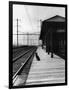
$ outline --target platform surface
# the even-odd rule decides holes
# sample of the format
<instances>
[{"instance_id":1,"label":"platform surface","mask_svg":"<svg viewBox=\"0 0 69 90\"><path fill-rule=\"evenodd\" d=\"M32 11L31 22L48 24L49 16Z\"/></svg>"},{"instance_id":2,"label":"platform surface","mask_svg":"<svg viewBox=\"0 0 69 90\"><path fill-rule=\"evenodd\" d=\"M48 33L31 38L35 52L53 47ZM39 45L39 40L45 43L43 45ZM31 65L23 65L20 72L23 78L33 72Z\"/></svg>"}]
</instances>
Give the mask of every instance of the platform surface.
<instances>
[{"instance_id":1,"label":"platform surface","mask_svg":"<svg viewBox=\"0 0 69 90\"><path fill-rule=\"evenodd\" d=\"M37 50L37 52L40 58L40 61L38 61L35 55L32 63L29 73L26 83L26 85L32 85L45 84L49 84L60 83L64 83L65 81L65 60L58 56L54 54L54 56L52 59L50 53L49 55L44 51L46 50L43 50L40 46Z\"/></svg>"}]
</instances>

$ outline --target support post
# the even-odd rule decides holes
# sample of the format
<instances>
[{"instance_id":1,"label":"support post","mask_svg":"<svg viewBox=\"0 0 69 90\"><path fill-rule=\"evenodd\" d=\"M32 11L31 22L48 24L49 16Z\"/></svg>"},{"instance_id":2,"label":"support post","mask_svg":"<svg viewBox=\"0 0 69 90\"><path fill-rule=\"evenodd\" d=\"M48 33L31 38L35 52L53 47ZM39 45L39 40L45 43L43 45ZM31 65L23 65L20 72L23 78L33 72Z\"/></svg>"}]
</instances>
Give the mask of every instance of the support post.
<instances>
[{"instance_id":1,"label":"support post","mask_svg":"<svg viewBox=\"0 0 69 90\"><path fill-rule=\"evenodd\" d=\"M51 58L53 58L53 33L51 31Z\"/></svg>"}]
</instances>

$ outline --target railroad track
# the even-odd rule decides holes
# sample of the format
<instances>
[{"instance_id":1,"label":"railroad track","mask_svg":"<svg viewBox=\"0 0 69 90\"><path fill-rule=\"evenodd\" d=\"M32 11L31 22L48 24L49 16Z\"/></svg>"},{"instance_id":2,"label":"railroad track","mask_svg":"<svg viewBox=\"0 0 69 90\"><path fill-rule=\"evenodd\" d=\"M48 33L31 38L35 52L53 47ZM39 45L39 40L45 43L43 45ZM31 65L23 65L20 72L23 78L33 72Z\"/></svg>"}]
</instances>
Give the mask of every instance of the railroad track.
<instances>
[{"instance_id":1,"label":"railroad track","mask_svg":"<svg viewBox=\"0 0 69 90\"><path fill-rule=\"evenodd\" d=\"M22 48L13 49L13 59L18 56L22 53L30 49L30 47L20 47ZM31 46L31 48L32 48L32 47Z\"/></svg>"},{"instance_id":2,"label":"railroad track","mask_svg":"<svg viewBox=\"0 0 69 90\"><path fill-rule=\"evenodd\" d=\"M28 48L24 50L21 50L19 54L17 52L16 57L13 58L13 62L14 62L19 59L19 58L23 56L33 49L33 47L29 48Z\"/></svg>"},{"instance_id":3,"label":"railroad track","mask_svg":"<svg viewBox=\"0 0 69 90\"><path fill-rule=\"evenodd\" d=\"M15 82L17 77L22 74L22 75L26 73L25 77L26 76L24 79L25 79L24 82L25 83L29 70L33 57L35 52L37 48L35 47L34 47L28 51L24 54L23 55L21 54L22 55L18 57L16 61L17 62L13 62L13 86Z\"/></svg>"},{"instance_id":4,"label":"railroad track","mask_svg":"<svg viewBox=\"0 0 69 90\"><path fill-rule=\"evenodd\" d=\"M17 57L13 59L13 76L15 73L19 68L22 62L23 63L24 63L26 59L30 54L33 50L34 51L35 48L32 48L28 50L24 53L22 52L23 53L19 53L21 54L17 56Z\"/></svg>"}]
</instances>

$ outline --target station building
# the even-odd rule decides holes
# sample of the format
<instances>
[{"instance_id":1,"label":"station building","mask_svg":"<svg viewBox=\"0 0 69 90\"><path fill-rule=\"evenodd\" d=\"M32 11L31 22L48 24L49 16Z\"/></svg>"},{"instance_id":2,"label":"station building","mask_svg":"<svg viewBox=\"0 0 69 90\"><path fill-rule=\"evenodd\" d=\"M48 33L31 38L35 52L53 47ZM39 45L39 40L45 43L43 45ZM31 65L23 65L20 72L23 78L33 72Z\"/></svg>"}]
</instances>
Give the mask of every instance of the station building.
<instances>
[{"instance_id":1,"label":"station building","mask_svg":"<svg viewBox=\"0 0 69 90\"><path fill-rule=\"evenodd\" d=\"M66 26L65 22L66 22L64 17L57 15L55 16L50 18L46 20L42 21L41 29L40 38L38 39L42 40L42 49L44 45L45 47L46 45L46 52L48 52L48 54L51 53L51 57L53 58L53 53L54 53L65 59L65 47L66 43L65 38L66 29L65 26L66 28L65 24Z\"/></svg>"}]
</instances>

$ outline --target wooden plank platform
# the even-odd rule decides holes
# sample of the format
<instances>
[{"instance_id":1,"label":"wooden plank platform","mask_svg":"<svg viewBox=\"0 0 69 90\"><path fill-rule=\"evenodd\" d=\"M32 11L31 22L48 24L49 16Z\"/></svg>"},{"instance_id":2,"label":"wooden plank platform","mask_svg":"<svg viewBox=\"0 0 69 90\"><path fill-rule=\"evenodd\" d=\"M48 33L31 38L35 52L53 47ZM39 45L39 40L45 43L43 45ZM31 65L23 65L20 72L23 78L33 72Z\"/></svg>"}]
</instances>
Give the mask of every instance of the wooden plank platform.
<instances>
[{"instance_id":1,"label":"wooden plank platform","mask_svg":"<svg viewBox=\"0 0 69 90\"><path fill-rule=\"evenodd\" d=\"M25 85L31 85L46 84L61 83L63 83L65 82L65 60L56 55L54 55L54 58L51 58L50 55L48 55L40 46L37 50L37 52L40 58L40 61L37 60L35 55L30 69L30 71Z\"/></svg>"}]
</instances>

